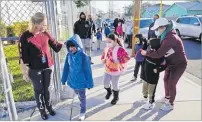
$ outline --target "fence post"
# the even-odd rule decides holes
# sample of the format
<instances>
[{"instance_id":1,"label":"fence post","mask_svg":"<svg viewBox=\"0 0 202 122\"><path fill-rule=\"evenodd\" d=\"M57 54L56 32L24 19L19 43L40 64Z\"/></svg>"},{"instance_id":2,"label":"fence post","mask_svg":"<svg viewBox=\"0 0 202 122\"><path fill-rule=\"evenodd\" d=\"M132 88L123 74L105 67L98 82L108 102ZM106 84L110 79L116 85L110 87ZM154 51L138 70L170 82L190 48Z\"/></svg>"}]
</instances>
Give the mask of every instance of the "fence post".
<instances>
[{"instance_id":1,"label":"fence post","mask_svg":"<svg viewBox=\"0 0 202 122\"><path fill-rule=\"evenodd\" d=\"M61 74L60 59L59 54L53 52L53 54L52 52L55 63L54 67L55 71L54 73L55 75L55 84L57 88L56 87L57 91L56 89L57 97L58 102L60 99L61 84L60 80L61 82ZM54 0L47 0L48 15L50 19L51 23L50 21L51 25L51 32L56 40L58 40L57 36L56 25L56 13L54 5Z\"/></svg>"},{"instance_id":2,"label":"fence post","mask_svg":"<svg viewBox=\"0 0 202 122\"><path fill-rule=\"evenodd\" d=\"M0 57L1 69L0 69L2 74L2 78L5 96L6 96L6 102L8 110L10 120L13 121L18 120L18 117L16 108L13 96L12 91L11 81L10 81L7 67L5 57L3 48L3 44L1 40L1 36L0 39Z\"/></svg>"}]
</instances>

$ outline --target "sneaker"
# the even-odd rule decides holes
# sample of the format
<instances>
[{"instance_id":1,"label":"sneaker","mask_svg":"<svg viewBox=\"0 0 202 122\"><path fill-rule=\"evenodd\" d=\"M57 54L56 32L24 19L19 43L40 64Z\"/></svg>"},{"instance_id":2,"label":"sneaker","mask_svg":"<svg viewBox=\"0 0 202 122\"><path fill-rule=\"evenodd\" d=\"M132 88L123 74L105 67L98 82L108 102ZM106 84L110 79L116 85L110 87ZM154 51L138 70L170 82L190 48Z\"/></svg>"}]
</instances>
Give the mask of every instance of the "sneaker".
<instances>
[{"instance_id":1,"label":"sneaker","mask_svg":"<svg viewBox=\"0 0 202 122\"><path fill-rule=\"evenodd\" d=\"M170 104L172 103L167 102L169 103L165 103L161 108L161 110L165 111L169 111L174 109L174 106Z\"/></svg>"},{"instance_id":2,"label":"sneaker","mask_svg":"<svg viewBox=\"0 0 202 122\"><path fill-rule=\"evenodd\" d=\"M148 103L144 104L143 108L146 110L149 110L153 108L153 103L152 105L149 101Z\"/></svg>"},{"instance_id":3,"label":"sneaker","mask_svg":"<svg viewBox=\"0 0 202 122\"><path fill-rule=\"evenodd\" d=\"M164 97L158 100L157 101L157 102L164 103L168 103L169 101L170 100Z\"/></svg>"},{"instance_id":4,"label":"sneaker","mask_svg":"<svg viewBox=\"0 0 202 122\"><path fill-rule=\"evenodd\" d=\"M137 79L134 75L131 81L136 81Z\"/></svg>"},{"instance_id":5,"label":"sneaker","mask_svg":"<svg viewBox=\"0 0 202 122\"><path fill-rule=\"evenodd\" d=\"M80 122L81 121L84 121L85 119L85 113L81 113L79 117Z\"/></svg>"}]
</instances>

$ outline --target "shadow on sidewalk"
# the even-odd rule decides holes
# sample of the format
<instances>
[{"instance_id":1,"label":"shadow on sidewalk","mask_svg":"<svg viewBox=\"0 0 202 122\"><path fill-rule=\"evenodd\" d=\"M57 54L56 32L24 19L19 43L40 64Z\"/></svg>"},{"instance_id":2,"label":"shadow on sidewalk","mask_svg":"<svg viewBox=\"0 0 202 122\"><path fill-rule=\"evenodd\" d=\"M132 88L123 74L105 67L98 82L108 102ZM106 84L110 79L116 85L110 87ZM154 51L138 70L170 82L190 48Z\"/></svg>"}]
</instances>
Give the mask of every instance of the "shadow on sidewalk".
<instances>
[{"instance_id":1,"label":"shadow on sidewalk","mask_svg":"<svg viewBox=\"0 0 202 122\"><path fill-rule=\"evenodd\" d=\"M90 117L99 112L107 108L112 107L112 105L104 100L104 97L106 93L104 93L106 92L102 93L94 97L88 98L87 97L87 110L88 110L94 107L98 106L100 106L96 108L91 111L90 111L86 113L86 118ZM134 82L136 83L128 82L120 86L120 93L121 93L132 88L137 85L142 84L139 82ZM76 117L75 115L72 120L75 121L79 120L78 119L77 115ZM78 104L81 102L75 102L77 103L73 103L75 104L79 105ZM88 102L89 101L94 101L92 102ZM98 90L99 92L102 90ZM101 89L104 90L104 89L105 88ZM95 92L97 92L96 90ZM130 86L127 86L128 85ZM90 103L92 104L89 104Z\"/></svg>"},{"instance_id":2,"label":"shadow on sidewalk","mask_svg":"<svg viewBox=\"0 0 202 122\"><path fill-rule=\"evenodd\" d=\"M127 121L145 121L151 117L151 116L156 115L156 116L152 118L152 121L158 121L166 115L172 111L165 112L161 110L157 107L156 107L151 110L146 110L142 108L139 111L136 115L126 120ZM143 106L144 102L138 102L138 101L134 103L132 108L124 112L118 116L110 120L113 121L120 121L125 117L131 114L138 108L142 106Z\"/></svg>"}]
</instances>

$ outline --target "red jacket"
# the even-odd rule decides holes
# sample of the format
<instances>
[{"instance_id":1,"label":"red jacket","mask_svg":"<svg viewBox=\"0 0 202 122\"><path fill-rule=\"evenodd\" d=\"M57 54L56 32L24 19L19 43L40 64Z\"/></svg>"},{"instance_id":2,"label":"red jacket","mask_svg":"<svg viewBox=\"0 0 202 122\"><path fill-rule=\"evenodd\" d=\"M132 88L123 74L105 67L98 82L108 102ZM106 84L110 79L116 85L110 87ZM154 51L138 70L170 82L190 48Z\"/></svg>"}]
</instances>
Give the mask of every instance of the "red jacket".
<instances>
[{"instance_id":1,"label":"red jacket","mask_svg":"<svg viewBox=\"0 0 202 122\"><path fill-rule=\"evenodd\" d=\"M45 32L40 34L34 35L28 31L25 31L21 36L19 42L20 54L20 58L22 58L23 62L29 66L29 68L38 70L45 69L51 67L54 63L51 57L51 55L50 51L49 46L56 52L58 52L61 50L62 46L63 45L59 43L52 37L51 37L49 33ZM45 63L41 61L43 56L45 57L46 61Z\"/></svg>"}]
</instances>

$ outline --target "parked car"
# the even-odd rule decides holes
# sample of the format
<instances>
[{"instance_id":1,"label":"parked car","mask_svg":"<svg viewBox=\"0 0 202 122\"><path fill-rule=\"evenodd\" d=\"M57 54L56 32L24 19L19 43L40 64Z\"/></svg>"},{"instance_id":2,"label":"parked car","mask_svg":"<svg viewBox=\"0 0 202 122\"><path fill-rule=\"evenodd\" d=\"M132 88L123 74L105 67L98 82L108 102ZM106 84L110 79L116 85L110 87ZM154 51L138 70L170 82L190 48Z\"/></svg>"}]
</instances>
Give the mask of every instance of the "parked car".
<instances>
[{"instance_id":1,"label":"parked car","mask_svg":"<svg viewBox=\"0 0 202 122\"><path fill-rule=\"evenodd\" d=\"M148 36L149 27L153 22L153 18L141 18L140 21L139 29L139 33L143 35L143 38L144 36L147 40Z\"/></svg>"},{"instance_id":2,"label":"parked car","mask_svg":"<svg viewBox=\"0 0 202 122\"><path fill-rule=\"evenodd\" d=\"M180 37L183 36L196 38L200 40L201 42L202 38L202 16L200 15L195 15L191 16L184 16L177 18L175 24L174 23L174 28L175 28L177 33Z\"/></svg>"}]
</instances>

